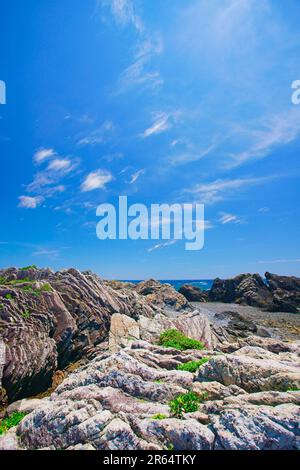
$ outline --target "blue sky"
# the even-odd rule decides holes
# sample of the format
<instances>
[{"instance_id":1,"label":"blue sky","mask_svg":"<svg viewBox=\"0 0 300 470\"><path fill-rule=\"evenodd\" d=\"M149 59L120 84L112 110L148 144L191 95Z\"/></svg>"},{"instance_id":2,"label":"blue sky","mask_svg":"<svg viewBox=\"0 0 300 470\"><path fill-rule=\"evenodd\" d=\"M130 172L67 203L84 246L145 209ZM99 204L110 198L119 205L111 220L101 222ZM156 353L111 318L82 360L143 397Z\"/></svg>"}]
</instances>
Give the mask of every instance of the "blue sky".
<instances>
[{"instance_id":1,"label":"blue sky","mask_svg":"<svg viewBox=\"0 0 300 470\"><path fill-rule=\"evenodd\" d=\"M153 277L164 279L195 279L232 276L242 272L271 272L300 275L299 229L300 129L300 107L291 103L292 82L300 78L300 4L297 0L89 0L8 0L1 3L0 32L0 77L7 85L7 104L0 106L1 207L0 266L35 264L59 269L73 266L94 271L107 278L138 279ZM116 203L118 195L127 195L130 203L204 203L207 223L204 250L185 252L183 240L169 245L149 240L133 241L99 241L96 236L96 206L103 202Z\"/></svg>"}]
</instances>

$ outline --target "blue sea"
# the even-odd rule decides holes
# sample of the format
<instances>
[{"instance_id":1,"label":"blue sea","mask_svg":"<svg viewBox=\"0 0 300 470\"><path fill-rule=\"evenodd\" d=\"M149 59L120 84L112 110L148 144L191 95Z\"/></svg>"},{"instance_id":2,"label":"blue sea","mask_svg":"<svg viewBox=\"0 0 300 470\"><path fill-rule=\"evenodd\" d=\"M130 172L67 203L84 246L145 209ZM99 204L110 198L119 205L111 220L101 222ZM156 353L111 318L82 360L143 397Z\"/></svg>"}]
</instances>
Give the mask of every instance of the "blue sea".
<instances>
[{"instance_id":1,"label":"blue sea","mask_svg":"<svg viewBox=\"0 0 300 470\"><path fill-rule=\"evenodd\" d=\"M195 286L199 288L204 291L209 290L213 284L213 280L160 280L158 281L164 284L171 284L177 291L183 284L187 284ZM123 282L131 282L136 284L142 281L140 280L123 280Z\"/></svg>"}]
</instances>

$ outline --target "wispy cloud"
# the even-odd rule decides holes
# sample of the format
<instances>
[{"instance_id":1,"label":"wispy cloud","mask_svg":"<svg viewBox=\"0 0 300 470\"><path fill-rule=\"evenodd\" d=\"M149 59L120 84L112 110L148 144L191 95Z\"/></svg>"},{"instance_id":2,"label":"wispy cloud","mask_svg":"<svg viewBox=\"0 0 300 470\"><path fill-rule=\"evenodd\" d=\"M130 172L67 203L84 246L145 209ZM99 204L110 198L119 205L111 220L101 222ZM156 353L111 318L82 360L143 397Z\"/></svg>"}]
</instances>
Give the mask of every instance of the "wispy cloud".
<instances>
[{"instance_id":1,"label":"wispy cloud","mask_svg":"<svg viewBox=\"0 0 300 470\"><path fill-rule=\"evenodd\" d=\"M144 169L142 169L136 172L131 175L131 180L130 178L129 184L132 184L136 182L139 178L141 176L146 173Z\"/></svg>"},{"instance_id":2,"label":"wispy cloud","mask_svg":"<svg viewBox=\"0 0 300 470\"><path fill-rule=\"evenodd\" d=\"M103 170L99 169L95 171L88 174L83 182L81 186L81 190L82 192L86 192L91 191L97 189L105 189L106 185L113 180L113 177L110 172Z\"/></svg>"},{"instance_id":3,"label":"wispy cloud","mask_svg":"<svg viewBox=\"0 0 300 470\"><path fill-rule=\"evenodd\" d=\"M195 194L202 203L211 204L221 201L226 197L233 194L238 190L251 186L263 184L275 178L277 176L271 176L269 177L243 178L229 179L219 179L212 182L199 184L194 187L195 188L184 190L187 192Z\"/></svg>"},{"instance_id":4,"label":"wispy cloud","mask_svg":"<svg viewBox=\"0 0 300 470\"><path fill-rule=\"evenodd\" d=\"M71 160L67 159L53 159L49 164L47 168L48 170L59 171L66 171L70 169L72 165L72 164Z\"/></svg>"},{"instance_id":5,"label":"wispy cloud","mask_svg":"<svg viewBox=\"0 0 300 470\"><path fill-rule=\"evenodd\" d=\"M41 249L40 249L33 252L33 256L41 256L53 258L57 258L58 257L60 253L59 250Z\"/></svg>"},{"instance_id":6,"label":"wispy cloud","mask_svg":"<svg viewBox=\"0 0 300 470\"><path fill-rule=\"evenodd\" d=\"M92 146L106 142L108 136L112 133L115 128L114 122L110 121L105 121L100 127L91 132L87 135L79 140L77 144L81 146L91 145Z\"/></svg>"},{"instance_id":7,"label":"wispy cloud","mask_svg":"<svg viewBox=\"0 0 300 470\"><path fill-rule=\"evenodd\" d=\"M163 112L155 113L153 122L150 127L147 128L141 135L142 138L146 138L156 134L159 134L165 132L171 128L172 128L174 124L178 119L180 115L180 111L174 111L176 112L169 113Z\"/></svg>"},{"instance_id":8,"label":"wispy cloud","mask_svg":"<svg viewBox=\"0 0 300 470\"><path fill-rule=\"evenodd\" d=\"M132 0L98 0L98 10L102 11L108 8L117 25L123 27L129 27L134 28L137 35L137 39L133 51L132 60L130 64L121 74L119 78L115 94L120 94L137 87L144 89L156 90L162 86L164 82L159 70L152 63L154 58L163 52L163 42L160 34L154 31L148 32L143 22L141 17L137 12L136 3Z\"/></svg>"},{"instance_id":9,"label":"wispy cloud","mask_svg":"<svg viewBox=\"0 0 300 470\"><path fill-rule=\"evenodd\" d=\"M37 150L35 154L34 155L34 161L38 164L42 163L42 162L55 156L56 155L55 151L51 148L45 149L47 148L42 148L38 150Z\"/></svg>"},{"instance_id":10,"label":"wispy cloud","mask_svg":"<svg viewBox=\"0 0 300 470\"><path fill-rule=\"evenodd\" d=\"M253 160L266 157L277 147L291 143L300 135L300 111L297 109L292 109L291 111L276 115L266 119L260 123L260 127L257 126L249 129L238 128L238 132L243 139L249 142L248 148L241 152L231 154L230 156L232 160L227 166L231 168L232 167L238 166Z\"/></svg>"},{"instance_id":11,"label":"wispy cloud","mask_svg":"<svg viewBox=\"0 0 300 470\"><path fill-rule=\"evenodd\" d=\"M18 207L22 208L31 209L35 209L43 202L43 198L39 197L21 196L19 198L19 203Z\"/></svg>"},{"instance_id":12,"label":"wispy cloud","mask_svg":"<svg viewBox=\"0 0 300 470\"><path fill-rule=\"evenodd\" d=\"M220 213L220 216L219 221L222 225L231 224L240 224L244 223L243 219L240 218L236 215L231 214L227 213Z\"/></svg>"},{"instance_id":13,"label":"wispy cloud","mask_svg":"<svg viewBox=\"0 0 300 470\"><path fill-rule=\"evenodd\" d=\"M137 51L134 56L133 61L122 73L119 78L117 91L116 94L125 92L133 87L139 86L143 88L149 88L153 90L160 88L164 82L159 71L151 67L151 62L154 57L162 53L163 48L161 38L157 37L155 41L147 39L138 45Z\"/></svg>"},{"instance_id":14,"label":"wispy cloud","mask_svg":"<svg viewBox=\"0 0 300 470\"><path fill-rule=\"evenodd\" d=\"M168 158L171 165L181 165L197 161L201 159L210 154L212 150L216 147L215 144L211 144L213 145L210 145L206 148L198 152L188 152L182 153Z\"/></svg>"},{"instance_id":15,"label":"wispy cloud","mask_svg":"<svg viewBox=\"0 0 300 470\"><path fill-rule=\"evenodd\" d=\"M168 247L173 245L179 241L177 240L170 240L168 241L163 243L157 244L149 248L147 251L150 252L160 249Z\"/></svg>"},{"instance_id":16,"label":"wispy cloud","mask_svg":"<svg viewBox=\"0 0 300 470\"><path fill-rule=\"evenodd\" d=\"M100 10L109 9L116 23L123 27L128 26L133 26L137 32L142 33L144 29L143 23L140 17L137 13L133 0L97 0L97 5Z\"/></svg>"}]
</instances>

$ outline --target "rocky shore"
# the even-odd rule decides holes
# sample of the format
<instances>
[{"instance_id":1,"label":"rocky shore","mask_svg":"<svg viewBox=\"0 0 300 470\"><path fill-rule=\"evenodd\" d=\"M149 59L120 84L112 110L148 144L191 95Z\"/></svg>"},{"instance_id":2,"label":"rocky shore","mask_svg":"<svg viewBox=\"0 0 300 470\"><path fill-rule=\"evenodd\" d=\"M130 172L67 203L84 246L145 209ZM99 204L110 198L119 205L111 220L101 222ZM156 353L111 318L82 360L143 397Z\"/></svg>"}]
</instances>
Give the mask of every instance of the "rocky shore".
<instances>
[{"instance_id":1,"label":"rocky shore","mask_svg":"<svg viewBox=\"0 0 300 470\"><path fill-rule=\"evenodd\" d=\"M0 271L0 399L1 403L0 428L0 449L132 450L137 449L152 450L277 449L300 449L300 356L298 315L285 313L270 313L263 311L288 304L296 308L299 285L296 278L268 277L268 285L261 286L259 279L242 276L233 282L216 280L206 300L217 299L212 303L190 300L169 286L150 279L137 285L115 281L104 281L91 272L80 272L74 269L57 272L30 267L23 269L12 268ZM182 343L161 341L167 331L180 336ZM248 299L244 307L232 302L245 303L240 299ZM18 417L18 423L4 427ZM271 322L273 316L274 324L265 324L266 318ZM286 328L279 322L286 320ZM263 309L260 298L265 298Z\"/></svg>"},{"instance_id":2,"label":"rocky shore","mask_svg":"<svg viewBox=\"0 0 300 470\"><path fill-rule=\"evenodd\" d=\"M209 291L203 291L196 286L184 285L178 291L185 296L188 301L195 302L212 302L235 303L242 305L248 305L272 312L279 312L300 313L300 278L292 276L280 276L266 272L265 275L265 280L258 274L242 274L233 278L224 280L217 278Z\"/></svg>"}]
</instances>

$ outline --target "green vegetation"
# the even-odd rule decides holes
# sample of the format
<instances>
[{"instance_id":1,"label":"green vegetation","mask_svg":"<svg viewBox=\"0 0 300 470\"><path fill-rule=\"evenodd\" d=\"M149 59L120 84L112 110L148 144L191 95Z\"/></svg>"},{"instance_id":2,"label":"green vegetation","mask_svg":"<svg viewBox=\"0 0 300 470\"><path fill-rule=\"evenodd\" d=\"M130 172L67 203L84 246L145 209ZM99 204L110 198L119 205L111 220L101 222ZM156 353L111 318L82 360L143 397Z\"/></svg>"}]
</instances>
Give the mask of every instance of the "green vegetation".
<instances>
[{"instance_id":1,"label":"green vegetation","mask_svg":"<svg viewBox=\"0 0 300 470\"><path fill-rule=\"evenodd\" d=\"M179 395L169 402L170 412L178 418L182 418L183 413L188 413L197 411L200 399L199 398L195 393L191 392L187 392L187 393Z\"/></svg>"},{"instance_id":2,"label":"green vegetation","mask_svg":"<svg viewBox=\"0 0 300 470\"><path fill-rule=\"evenodd\" d=\"M2 285L6 284L6 278L4 276L0 276L0 285Z\"/></svg>"},{"instance_id":3,"label":"green vegetation","mask_svg":"<svg viewBox=\"0 0 300 470\"><path fill-rule=\"evenodd\" d=\"M163 380L159 379L156 379L154 382L158 384L164 383L163 382Z\"/></svg>"},{"instance_id":4,"label":"green vegetation","mask_svg":"<svg viewBox=\"0 0 300 470\"><path fill-rule=\"evenodd\" d=\"M295 386L293 387L291 387L287 388L286 392L289 392L300 391L300 388L299 388Z\"/></svg>"},{"instance_id":5,"label":"green vegetation","mask_svg":"<svg viewBox=\"0 0 300 470\"><path fill-rule=\"evenodd\" d=\"M12 415L0 421L0 435L2 435L4 434L11 428L18 425L26 415L26 413L22 412L14 412Z\"/></svg>"},{"instance_id":6,"label":"green vegetation","mask_svg":"<svg viewBox=\"0 0 300 470\"><path fill-rule=\"evenodd\" d=\"M165 347L176 348L174 349L182 350L195 349L200 350L204 348L204 344L202 342L189 338L179 331L175 329L168 329L160 335L159 344Z\"/></svg>"},{"instance_id":7,"label":"green vegetation","mask_svg":"<svg viewBox=\"0 0 300 470\"><path fill-rule=\"evenodd\" d=\"M9 300L13 300L13 298L12 294L9 293L4 296L4 297Z\"/></svg>"},{"instance_id":8,"label":"green vegetation","mask_svg":"<svg viewBox=\"0 0 300 470\"><path fill-rule=\"evenodd\" d=\"M197 361L190 361L183 364L177 366L177 370L187 371L190 372L194 373L195 372L203 365L208 362L210 358L205 357Z\"/></svg>"},{"instance_id":9,"label":"green vegetation","mask_svg":"<svg viewBox=\"0 0 300 470\"><path fill-rule=\"evenodd\" d=\"M31 313L30 311L26 310L20 313L22 314L20 314L24 319L28 319L30 317Z\"/></svg>"},{"instance_id":10,"label":"green vegetation","mask_svg":"<svg viewBox=\"0 0 300 470\"><path fill-rule=\"evenodd\" d=\"M32 265L28 266L20 268L21 271L26 271L31 269L36 270L38 270L38 267L35 265Z\"/></svg>"},{"instance_id":11,"label":"green vegetation","mask_svg":"<svg viewBox=\"0 0 300 470\"><path fill-rule=\"evenodd\" d=\"M166 416L166 415L158 413L159 414L157 414L153 416L152 417L151 419L157 420L161 420L169 418Z\"/></svg>"},{"instance_id":12,"label":"green vegetation","mask_svg":"<svg viewBox=\"0 0 300 470\"><path fill-rule=\"evenodd\" d=\"M40 290L42 292L51 292L52 290L52 288L50 284L46 283L44 284L43 284Z\"/></svg>"},{"instance_id":13,"label":"green vegetation","mask_svg":"<svg viewBox=\"0 0 300 470\"><path fill-rule=\"evenodd\" d=\"M24 277L26 278L20 279L12 280L7 283L10 285L14 285L26 283L34 283L35 281L28 278L29 277Z\"/></svg>"}]
</instances>

